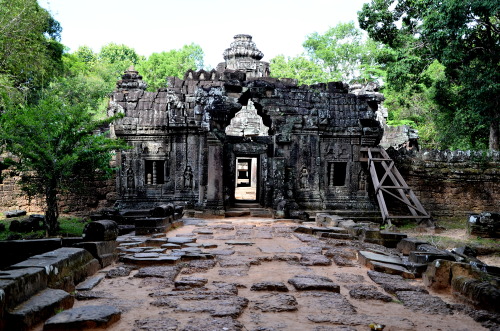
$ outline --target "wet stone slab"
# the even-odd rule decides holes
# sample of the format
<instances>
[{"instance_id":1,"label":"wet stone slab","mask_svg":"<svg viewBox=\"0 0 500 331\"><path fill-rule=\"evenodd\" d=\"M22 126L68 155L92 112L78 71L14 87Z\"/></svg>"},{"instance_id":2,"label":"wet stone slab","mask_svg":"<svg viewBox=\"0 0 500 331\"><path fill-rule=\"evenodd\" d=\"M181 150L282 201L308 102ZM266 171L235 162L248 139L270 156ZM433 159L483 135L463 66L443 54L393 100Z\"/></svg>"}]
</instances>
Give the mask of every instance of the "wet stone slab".
<instances>
[{"instance_id":1,"label":"wet stone slab","mask_svg":"<svg viewBox=\"0 0 500 331\"><path fill-rule=\"evenodd\" d=\"M403 277L396 275L390 275L382 273L375 271L368 271L367 273L370 278L376 283L382 287L385 291L391 294L395 294L396 292L403 291L413 291L418 292L429 293L425 289L413 285L403 279Z\"/></svg>"},{"instance_id":2,"label":"wet stone slab","mask_svg":"<svg viewBox=\"0 0 500 331\"><path fill-rule=\"evenodd\" d=\"M260 244L258 247L258 248L262 253L273 254L282 253L286 253L286 250L282 247L278 245L266 245Z\"/></svg>"},{"instance_id":3,"label":"wet stone slab","mask_svg":"<svg viewBox=\"0 0 500 331\"><path fill-rule=\"evenodd\" d=\"M390 302L395 299L391 296L387 295L377 291L375 286L363 284L355 284L346 286L349 290L349 294L351 298L361 300L376 300L386 302Z\"/></svg>"},{"instance_id":4,"label":"wet stone slab","mask_svg":"<svg viewBox=\"0 0 500 331\"><path fill-rule=\"evenodd\" d=\"M218 270L218 274L221 276L241 277L248 276L248 268L244 269L240 268L226 268L224 269Z\"/></svg>"},{"instance_id":5,"label":"wet stone slab","mask_svg":"<svg viewBox=\"0 0 500 331\"><path fill-rule=\"evenodd\" d=\"M356 309L343 295L339 293L320 291L309 291L305 292L301 292L299 297L301 301L310 307L317 307L321 310L326 309L331 313L336 314L355 314L357 313Z\"/></svg>"},{"instance_id":6,"label":"wet stone slab","mask_svg":"<svg viewBox=\"0 0 500 331\"><path fill-rule=\"evenodd\" d=\"M222 318L192 318L188 321L186 326L179 331L188 331L211 330L219 330L236 331L240 331L244 330L243 324L236 320L232 318L228 317Z\"/></svg>"},{"instance_id":7,"label":"wet stone slab","mask_svg":"<svg viewBox=\"0 0 500 331\"><path fill-rule=\"evenodd\" d=\"M364 276L360 275L348 274L343 274L336 273L334 276L337 282L344 283L361 283L365 281L366 280Z\"/></svg>"},{"instance_id":8,"label":"wet stone slab","mask_svg":"<svg viewBox=\"0 0 500 331\"><path fill-rule=\"evenodd\" d=\"M260 297L254 301L254 308L264 312L275 312L294 311L298 310L298 303L295 297L291 295L287 294L267 294Z\"/></svg>"},{"instance_id":9,"label":"wet stone slab","mask_svg":"<svg viewBox=\"0 0 500 331\"><path fill-rule=\"evenodd\" d=\"M331 260L326 257L326 256L319 254L305 254L301 256L300 260L300 264L306 266L328 266L332 264Z\"/></svg>"},{"instance_id":10,"label":"wet stone slab","mask_svg":"<svg viewBox=\"0 0 500 331\"><path fill-rule=\"evenodd\" d=\"M290 250L290 253L301 254L320 254L322 253L322 249L321 247L309 246L301 246L303 247L298 247Z\"/></svg>"},{"instance_id":11,"label":"wet stone slab","mask_svg":"<svg viewBox=\"0 0 500 331\"><path fill-rule=\"evenodd\" d=\"M148 318L134 321L135 330L160 331L161 330L178 330L180 323L176 319L168 317L161 317L155 318L152 317Z\"/></svg>"},{"instance_id":12,"label":"wet stone slab","mask_svg":"<svg viewBox=\"0 0 500 331\"><path fill-rule=\"evenodd\" d=\"M187 265L182 269L181 273L184 274L202 273L207 271L212 268L216 266L216 261L214 260L194 260L187 262Z\"/></svg>"},{"instance_id":13,"label":"wet stone slab","mask_svg":"<svg viewBox=\"0 0 500 331\"><path fill-rule=\"evenodd\" d=\"M106 278L112 278L125 277L129 276L132 270L132 268L130 267L123 266L115 268L114 268L110 270L106 273Z\"/></svg>"},{"instance_id":14,"label":"wet stone slab","mask_svg":"<svg viewBox=\"0 0 500 331\"><path fill-rule=\"evenodd\" d=\"M190 237L185 236L181 237L173 237L167 238L167 242L170 243L180 245L182 245L190 243L195 243L196 241L196 237Z\"/></svg>"},{"instance_id":15,"label":"wet stone slab","mask_svg":"<svg viewBox=\"0 0 500 331\"><path fill-rule=\"evenodd\" d=\"M46 321L44 325L44 330L80 330L96 328L105 328L111 325L120 319L121 315L121 311L115 307L111 306L101 305L99 306L85 306L64 310Z\"/></svg>"},{"instance_id":16,"label":"wet stone slab","mask_svg":"<svg viewBox=\"0 0 500 331\"><path fill-rule=\"evenodd\" d=\"M287 292L289 291L288 287L282 282L264 281L266 282L261 282L253 284L250 289L252 291L270 291Z\"/></svg>"},{"instance_id":17,"label":"wet stone slab","mask_svg":"<svg viewBox=\"0 0 500 331\"><path fill-rule=\"evenodd\" d=\"M109 299L114 297L109 293L102 291L77 291L75 294L75 299L79 300L80 301L84 300L105 299Z\"/></svg>"},{"instance_id":18,"label":"wet stone slab","mask_svg":"<svg viewBox=\"0 0 500 331\"><path fill-rule=\"evenodd\" d=\"M150 267L145 267L138 270L134 277L141 278L153 277L160 278L164 278L169 280L173 282L175 278L180 272L181 268L176 266L154 266Z\"/></svg>"},{"instance_id":19,"label":"wet stone slab","mask_svg":"<svg viewBox=\"0 0 500 331\"><path fill-rule=\"evenodd\" d=\"M206 285L208 281L208 279L206 278L194 277L183 277L179 280L174 281L174 287L178 290L187 290L189 289L202 287Z\"/></svg>"},{"instance_id":20,"label":"wet stone slab","mask_svg":"<svg viewBox=\"0 0 500 331\"><path fill-rule=\"evenodd\" d=\"M399 291L395 293L397 298L407 307L412 310L422 312L428 314L437 314L448 315L453 314L453 309L452 311L451 306L438 297L432 296L428 294L420 292L408 291Z\"/></svg>"},{"instance_id":21,"label":"wet stone slab","mask_svg":"<svg viewBox=\"0 0 500 331\"><path fill-rule=\"evenodd\" d=\"M294 286L296 290L301 291L314 291L318 290L329 291L339 293L341 288L336 284L329 278L321 276L313 275L297 275L287 281Z\"/></svg>"},{"instance_id":22,"label":"wet stone slab","mask_svg":"<svg viewBox=\"0 0 500 331\"><path fill-rule=\"evenodd\" d=\"M174 312L193 313L208 313L214 317L228 317L237 318L248 305L248 299L233 295L207 294L203 294L181 293L184 291L180 291L165 297L156 297L151 305L159 307L164 307L173 308Z\"/></svg>"}]
</instances>

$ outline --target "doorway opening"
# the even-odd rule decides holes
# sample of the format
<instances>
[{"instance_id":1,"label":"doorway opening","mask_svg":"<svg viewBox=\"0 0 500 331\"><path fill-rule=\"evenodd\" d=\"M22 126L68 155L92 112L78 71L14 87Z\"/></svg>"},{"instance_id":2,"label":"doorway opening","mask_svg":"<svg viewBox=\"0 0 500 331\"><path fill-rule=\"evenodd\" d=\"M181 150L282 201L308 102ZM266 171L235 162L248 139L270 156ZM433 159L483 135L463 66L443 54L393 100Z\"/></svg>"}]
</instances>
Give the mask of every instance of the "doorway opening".
<instances>
[{"instance_id":1,"label":"doorway opening","mask_svg":"<svg viewBox=\"0 0 500 331\"><path fill-rule=\"evenodd\" d=\"M257 200L257 184L258 180L257 175L257 170L258 166L256 157L236 157L236 169L235 192L235 200L253 201Z\"/></svg>"}]
</instances>

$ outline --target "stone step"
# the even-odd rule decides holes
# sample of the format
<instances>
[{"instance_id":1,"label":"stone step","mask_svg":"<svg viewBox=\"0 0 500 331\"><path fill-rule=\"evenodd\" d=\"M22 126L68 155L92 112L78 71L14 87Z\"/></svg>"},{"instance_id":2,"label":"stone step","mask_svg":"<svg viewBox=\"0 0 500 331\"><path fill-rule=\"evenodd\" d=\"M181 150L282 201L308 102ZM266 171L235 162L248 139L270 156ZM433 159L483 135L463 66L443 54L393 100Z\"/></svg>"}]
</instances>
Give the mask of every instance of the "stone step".
<instances>
[{"instance_id":1,"label":"stone step","mask_svg":"<svg viewBox=\"0 0 500 331\"><path fill-rule=\"evenodd\" d=\"M79 307L67 310L60 313L46 321L44 325L44 330L83 330L99 328L100 329L105 329L112 324L119 320L121 316L120 310L117 307L101 305L102 306L87 306Z\"/></svg>"},{"instance_id":2,"label":"stone step","mask_svg":"<svg viewBox=\"0 0 500 331\"><path fill-rule=\"evenodd\" d=\"M236 208L259 208L261 207L260 204L256 203L247 203L241 202L239 203L235 203L234 206Z\"/></svg>"},{"instance_id":3,"label":"stone step","mask_svg":"<svg viewBox=\"0 0 500 331\"><path fill-rule=\"evenodd\" d=\"M68 309L72 307L74 302L74 297L65 291L56 289L45 289L21 304L6 314L6 330L29 330L35 325L55 315L57 311Z\"/></svg>"}]
</instances>

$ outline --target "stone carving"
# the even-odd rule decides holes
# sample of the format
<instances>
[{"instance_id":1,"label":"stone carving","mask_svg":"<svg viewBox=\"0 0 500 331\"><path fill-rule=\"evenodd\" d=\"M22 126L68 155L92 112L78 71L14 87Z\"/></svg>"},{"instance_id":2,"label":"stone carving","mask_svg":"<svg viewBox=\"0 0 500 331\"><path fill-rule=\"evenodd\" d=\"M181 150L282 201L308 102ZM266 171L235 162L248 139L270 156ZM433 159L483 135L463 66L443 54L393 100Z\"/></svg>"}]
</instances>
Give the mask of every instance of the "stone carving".
<instances>
[{"instance_id":1,"label":"stone carving","mask_svg":"<svg viewBox=\"0 0 500 331\"><path fill-rule=\"evenodd\" d=\"M262 118L257 114L257 111L252 100L249 100L247 106L242 107L242 109L238 112L235 115L231 120L230 125L226 127L226 134L232 136L241 136L245 137L252 136L268 136L268 127L264 126Z\"/></svg>"},{"instance_id":2,"label":"stone carving","mask_svg":"<svg viewBox=\"0 0 500 331\"><path fill-rule=\"evenodd\" d=\"M366 178L367 179L365 172L362 170L361 170L358 175L358 190L361 191L366 191L367 187L366 188L367 184Z\"/></svg>"},{"instance_id":3,"label":"stone carving","mask_svg":"<svg viewBox=\"0 0 500 331\"><path fill-rule=\"evenodd\" d=\"M304 166L301 171L299 176L300 180L300 188L303 189L308 189L309 187L309 181L308 183L309 178L309 174L307 168Z\"/></svg>"},{"instance_id":4,"label":"stone carving","mask_svg":"<svg viewBox=\"0 0 500 331\"><path fill-rule=\"evenodd\" d=\"M183 183L184 189L192 189L193 187L193 174L192 169L190 165L187 165L183 175L183 179L184 181Z\"/></svg>"}]
</instances>

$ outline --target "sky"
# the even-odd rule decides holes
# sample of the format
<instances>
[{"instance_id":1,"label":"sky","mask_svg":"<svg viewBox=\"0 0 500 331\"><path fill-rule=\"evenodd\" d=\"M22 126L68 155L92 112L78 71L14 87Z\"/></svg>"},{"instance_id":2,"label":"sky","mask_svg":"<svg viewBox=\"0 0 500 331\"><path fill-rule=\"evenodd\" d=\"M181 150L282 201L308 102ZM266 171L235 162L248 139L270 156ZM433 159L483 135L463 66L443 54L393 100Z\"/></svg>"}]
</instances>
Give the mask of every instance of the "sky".
<instances>
[{"instance_id":1,"label":"sky","mask_svg":"<svg viewBox=\"0 0 500 331\"><path fill-rule=\"evenodd\" d=\"M97 52L108 43L124 44L135 49L138 54L146 56L156 53L173 49L180 49L184 45L194 43L200 45L205 55L205 66L215 68L218 63L223 61L222 53L228 47L236 34L251 34L258 49L264 53L263 61L268 61L277 55L296 56L304 51L302 45L307 35L315 32L322 33L341 22L357 21L357 13L368 0L255 0L249 1L227 0L44 0L39 0L40 5L50 11L52 15L62 26L61 42L70 48L70 53L85 44Z\"/></svg>"}]
</instances>

